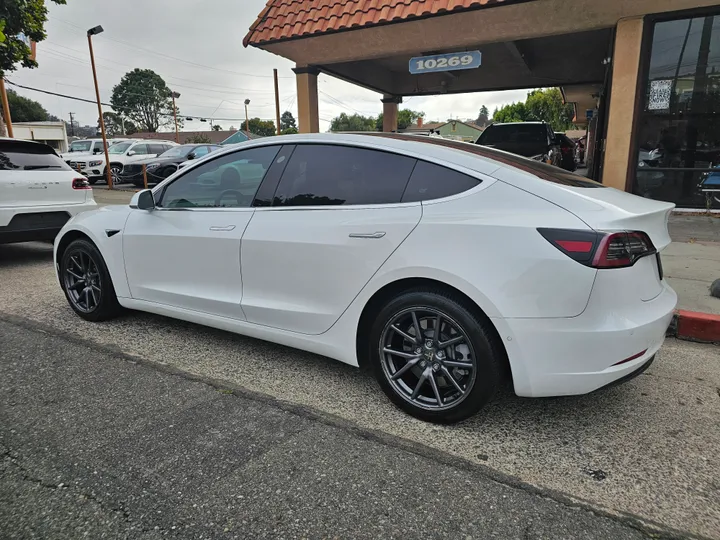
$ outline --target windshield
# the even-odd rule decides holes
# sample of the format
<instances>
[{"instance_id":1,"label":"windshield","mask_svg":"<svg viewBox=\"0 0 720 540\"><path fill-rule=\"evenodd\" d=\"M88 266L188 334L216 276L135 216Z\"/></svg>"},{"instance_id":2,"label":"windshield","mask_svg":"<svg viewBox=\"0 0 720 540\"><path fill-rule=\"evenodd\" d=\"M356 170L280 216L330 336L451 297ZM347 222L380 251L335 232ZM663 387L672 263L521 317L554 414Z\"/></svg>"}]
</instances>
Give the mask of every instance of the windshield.
<instances>
[{"instance_id":1,"label":"windshield","mask_svg":"<svg viewBox=\"0 0 720 540\"><path fill-rule=\"evenodd\" d=\"M117 143L110 146L108 150L109 154L121 154L128 150L128 149L132 144L132 142L120 142L122 143Z\"/></svg>"},{"instance_id":2,"label":"windshield","mask_svg":"<svg viewBox=\"0 0 720 540\"><path fill-rule=\"evenodd\" d=\"M188 155L196 146L180 146L178 147L174 147L166 151L158 156L159 157L167 158L178 157L184 157Z\"/></svg>"},{"instance_id":3,"label":"windshield","mask_svg":"<svg viewBox=\"0 0 720 540\"><path fill-rule=\"evenodd\" d=\"M75 141L70 144L69 152L89 152L93 141L86 140L82 141Z\"/></svg>"}]
</instances>

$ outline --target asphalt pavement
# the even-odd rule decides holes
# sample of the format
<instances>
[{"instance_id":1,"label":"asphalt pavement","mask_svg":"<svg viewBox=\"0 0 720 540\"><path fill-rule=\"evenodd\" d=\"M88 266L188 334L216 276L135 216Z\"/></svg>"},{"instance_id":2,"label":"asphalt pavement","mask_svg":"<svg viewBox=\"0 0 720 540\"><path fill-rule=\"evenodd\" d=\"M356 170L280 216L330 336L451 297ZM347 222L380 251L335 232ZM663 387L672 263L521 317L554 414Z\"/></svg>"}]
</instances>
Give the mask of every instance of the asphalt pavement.
<instances>
[{"instance_id":1,"label":"asphalt pavement","mask_svg":"<svg viewBox=\"0 0 720 540\"><path fill-rule=\"evenodd\" d=\"M631 382L587 396L534 400L503 394L478 415L456 426L437 426L414 420L393 407L366 373L323 358L255 340L147 314L133 313L104 324L84 323L71 312L54 277L49 245L0 246L0 318L24 329L63 336L64 346L55 341L52 356L76 346L90 347L98 359L103 351L133 359L150 372L164 373L168 370L218 388L226 388L255 403L268 403L305 421L314 420L367 441L481 477L497 485L570 508L589 509L617 524L638 526L637 532L658 529L677 537L720 538L720 456L720 347L668 340L650 370ZM139 429L152 419L130 413L127 428L118 427L94 401L81 411L66 415L69 421L94 427L103 420L121 435L124 429ZM349 456L318 440L306 452L324 454L345 466ZM201 452L167 459L186 469L204 464ZM103 397L111 404L126 387L118 377ZM373 484L382 480L371 472L374 463L363 452L360 466ZM421 468L403 474L429 482L439 480L438 475ZM178 477L157 465L157 482L173 484ZM94 377L96 364L85 372L90 388L113 376ZM355 521L349 532L335 531L340 539L365 534ZM515 537L520 529L497 530L496 538ZM128 467L148 459L146 450L135 460L118 460ZM309 528L308 537L332 537L333 533ZM466 485L455 483L455 493L475 497ZM434 484L440 502L455 495ZM549 531L546 537L571 538L583 535ZM143 385L149 376L137 371L132 385ZM412 491L421 487L409 484L404 496L419 504ZM463 538L458 528L434 536ZM234 415L221 409L217 421L230 422ZM163 431L154 423L144 436L148 439ZM471 537L491 538L480 529L466 533ZM419 520L434 514L423 505ZM1 398L5 393L4 375L0 374ZM0 349L4 358L7 348L3 334ZM458 514L457 521L470 520L469 514ZM272 465L284 474L288 465ZM408 538L415 535L407 519ZM287 508L306 508L293 501Z\"/></svg>"},{"instance_id":2,"label":"asphalt pavement","mask_svg":"<svg viewBox=\"0 0 720 540\"><path fill-rule=\"evenodd\" d=\"M272 400L235 395L230 390L163 370L77 338L68 338L28 322L0 322L3 347L0 365L0 529L3 538L277 538L640 539L649 537L628 520L599 516L586 508L553 500L528 490L498 483L477 467L388 443L342 422L326 422L306 410L278 406Z\"/></svg>"}]
</instances>

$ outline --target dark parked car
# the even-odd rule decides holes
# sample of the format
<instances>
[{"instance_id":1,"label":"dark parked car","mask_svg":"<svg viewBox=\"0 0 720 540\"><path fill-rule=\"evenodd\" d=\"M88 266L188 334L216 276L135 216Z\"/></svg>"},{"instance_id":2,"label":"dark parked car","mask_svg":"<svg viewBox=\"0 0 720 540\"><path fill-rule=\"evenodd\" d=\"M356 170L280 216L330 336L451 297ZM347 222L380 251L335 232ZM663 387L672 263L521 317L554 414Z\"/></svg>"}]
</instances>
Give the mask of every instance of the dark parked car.
<instances>
[{"instance_id":1,"label":"dark parked car","mask_svg":"<svg viewBox=\"0 0 720 540\"><path fill-rule=\"evenodd\" d=\"M561 167L562 155L560 145L551 126L544 122L518 122L516 123L502 123L492 124L486 128L476 141L476 144L495 148Z\"/></svg>"},{"instance_id":2,"label":"dark parked car","mask_svg":"<svg viewBox=\"0 0 720 540\"><path fill-rule=\"evenodd\" d=\"M572 172L577 169L577 164L575 156L576 145L566 134L556 132L555 135L559 143L561 151L561 167L566 170Z\"/></svg>"},{"instance_id":3,"label":"dark parked car","mask_svg":"<svg viewBox=\"0 0 720 540\"><path fill-rule=\"evenodd\" d=\"M185 144L187 145L176 146L159 155L157 157L125 165L120 176L121 181L131 182L138 187L144 187L143 170L143 164L147 169L147 178L148 184L155 184L160 182L175 172L178 168L179 164L189 160L196 159L220 148L221 146L205 144Z\"/></svg>"}]
</instances>

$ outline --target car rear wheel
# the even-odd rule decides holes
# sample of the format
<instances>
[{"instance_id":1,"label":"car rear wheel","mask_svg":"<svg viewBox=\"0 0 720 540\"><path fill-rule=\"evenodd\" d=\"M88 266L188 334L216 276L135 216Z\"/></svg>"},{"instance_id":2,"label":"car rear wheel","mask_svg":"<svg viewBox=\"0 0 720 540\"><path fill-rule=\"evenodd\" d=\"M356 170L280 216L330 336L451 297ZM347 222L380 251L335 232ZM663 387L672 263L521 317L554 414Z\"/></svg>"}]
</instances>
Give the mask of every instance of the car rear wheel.
<instances>
[{"instance_id":1,"label":"car rear wheel","mask_svg":"<svg viewBox=\"0 0 720 540\"><path fill-rule=\"evenodd\" d=\"M72 242L63 253L60 263L60 272L62 287L68 301L73 310L83 319L96 322L110 319L118 315L121 310L109 273L102 257L96 246L87 240L79 239Z\"/></svg>"},{"instance_id":2,"label":"car rear wheel","mask_svg":"<svg viewBox=\"0 0 720 540\"><path fill-rule=\"evenodd\" d=\"M500 382L501 355L488 322L477 317L458 299L441 291L418 291L406 292L394 298L379 313L371 330L372 359L375 375L382 389L397 406L415 417L431 422L450 423L461 421L476 413L492 399Z\"/></svg>"}]
</instances>

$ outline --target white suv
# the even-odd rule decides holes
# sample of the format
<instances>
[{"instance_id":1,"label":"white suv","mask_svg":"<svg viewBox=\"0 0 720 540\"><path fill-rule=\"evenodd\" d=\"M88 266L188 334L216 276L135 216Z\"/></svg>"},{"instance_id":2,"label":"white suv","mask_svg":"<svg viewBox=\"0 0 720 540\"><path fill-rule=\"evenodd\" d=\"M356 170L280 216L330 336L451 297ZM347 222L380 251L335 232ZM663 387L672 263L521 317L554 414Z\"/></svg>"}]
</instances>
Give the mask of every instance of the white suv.
<instances>
[{"instance_id":1,"label":"white suv","mask_svg":"<svg viewBox=\"0 0 720 540\"><path fill-rule=\"evenodd\" d=\"M0 243L20 242L38 240L52 240L69 219L80 212L97 208L91 188L86 178L81 176L71 169L55 152L50 146L39 143L14 139L0 138Z\"/></svg>"},{"instance_id":2,"label":"white suv","mask_svg":"<svg viewBox=\"0 0 720 540\"><path fill-rule=\"evenodd\" d=\"M59 155L70 167L91 179L91 183L95 183L98 179L103 178L104 172L104 156L102 139L84 139L71 142L68 152ZM128 140L124 138L114 138L107 140L109 147L115 143Z\"/></svg>"},{"instance_id":3,"label":"white suv","mask_svg":"<svg viewBox=\"0 0 720 540\"><path fill-rule=\"evenodd\" d=\"M109 147L110 168L113 178L113 183L122 181L119 176L122 171L123 167L127 164L146 159L156 157L172 147L177 146L177 143L163 140L153 140L132 139L120 142ZM103 154L101 158L104 165L105 156ZM92 178L90 183L94 183Z\"/></svg>"}]
</instances>

